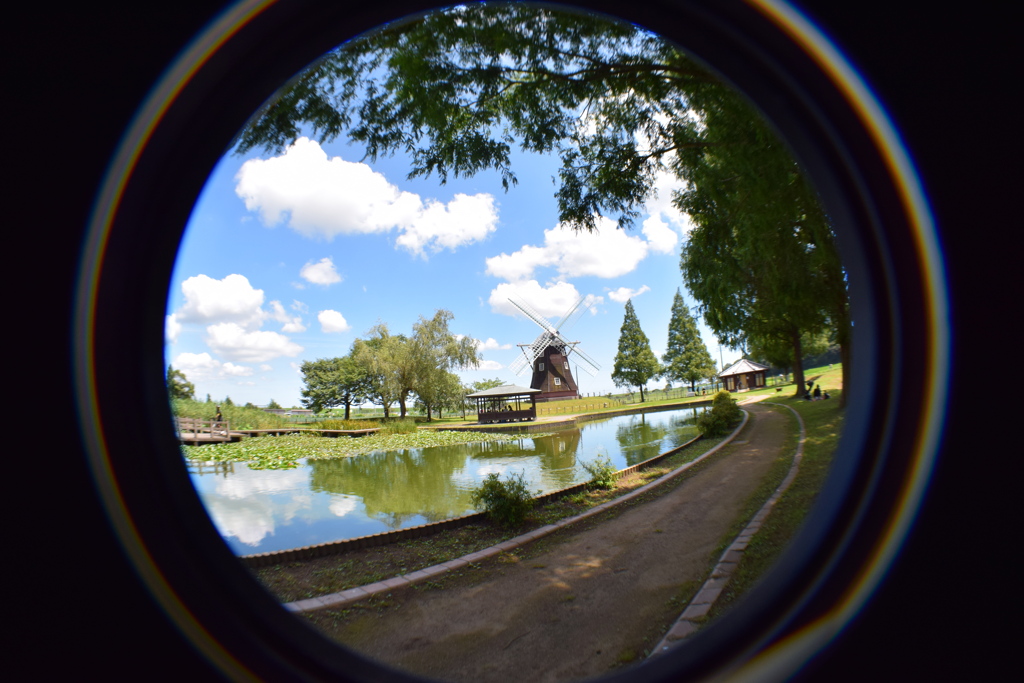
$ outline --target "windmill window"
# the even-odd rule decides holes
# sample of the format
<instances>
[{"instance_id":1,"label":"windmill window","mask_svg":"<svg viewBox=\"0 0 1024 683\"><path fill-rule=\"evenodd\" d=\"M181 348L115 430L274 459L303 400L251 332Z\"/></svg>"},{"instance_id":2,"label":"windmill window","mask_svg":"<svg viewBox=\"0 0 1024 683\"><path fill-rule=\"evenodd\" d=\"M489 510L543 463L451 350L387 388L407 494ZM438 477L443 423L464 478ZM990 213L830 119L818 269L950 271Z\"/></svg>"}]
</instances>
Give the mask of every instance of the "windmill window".
<instances>
[{"instance_id":1,"label":"windmill window","mask_svg":"<svg viewBox=\"0 0 1024 683\"><path fill-rule=\"evenodd\" d=\"M545 363L541 362L539 363L538 364L538 371L543 371L544 369L544 364Z\"/></svg>"},{"instance_id":2,"label":"windmill window","mask_svg":"<svg viewBox=\"0 0 1024 683\"><path fill-rule=\"evenodd\" d=\"M563 361L563 365L565 370L567 370L569 369L569 365L567 361Z\"/></svg>"},{"instance_id":3,"label":"windmill window","mask_svg":"<svg viewBox=\"0 0 1024 683\"><path fill-rule=\"evenodd\" d=\"M554 385L556 386L560 386L561 382L560 383L560 378L556 377L554 379Z\"/></svg>"}]
</instances>

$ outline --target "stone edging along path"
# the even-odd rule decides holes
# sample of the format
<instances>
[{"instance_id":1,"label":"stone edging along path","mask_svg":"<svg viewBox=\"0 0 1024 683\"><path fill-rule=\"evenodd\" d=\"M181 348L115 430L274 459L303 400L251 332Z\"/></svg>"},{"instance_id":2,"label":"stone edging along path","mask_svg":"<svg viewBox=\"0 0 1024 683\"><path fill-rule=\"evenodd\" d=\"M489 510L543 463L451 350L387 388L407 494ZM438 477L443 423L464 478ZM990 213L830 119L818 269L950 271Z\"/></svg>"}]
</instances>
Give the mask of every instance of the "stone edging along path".
<instances>
[{"instance_id":1,"label":"stone edging along path","mask_svg":"<svg viewBox=\"0 0 1024 683\"><path fill-rule=\"evenodd\" d=\"M806 437L806 430L800 414L791 407L781 404L765 402L769 405L786 407L796 416L800 430L798 442L793 462L786 476L773 493L719 559L711 574L666 635L651 652L648 659L671 650L699 629L698 621L707 614L732 577L748 544L766 519L775 505L794 480L798 470Z\"/></svg>"},{"instance_id":2,"label":"stone edging along path","mask_svg":"<svg viewBox=\"0 0 1024 683\"><path fill-rule=\"evenodd\" d=\"M441 564L371 584L323 596L285 603L284 607L290 611L298 613L345 606L378 594L429 580L434 577L516 548L548 535L560 529L596 515L638 496L678 476L694 465L704 460L731 442L746 425L749 419L749 413L743 410L743 421L726 439L697 458L647 484L624 495L596 506L578 515L539 528L496 545ZM693 442L691 441L658 457L618 472L619 476L634 471L643 465L670 455Z\"/></svg>"}]
</instances>

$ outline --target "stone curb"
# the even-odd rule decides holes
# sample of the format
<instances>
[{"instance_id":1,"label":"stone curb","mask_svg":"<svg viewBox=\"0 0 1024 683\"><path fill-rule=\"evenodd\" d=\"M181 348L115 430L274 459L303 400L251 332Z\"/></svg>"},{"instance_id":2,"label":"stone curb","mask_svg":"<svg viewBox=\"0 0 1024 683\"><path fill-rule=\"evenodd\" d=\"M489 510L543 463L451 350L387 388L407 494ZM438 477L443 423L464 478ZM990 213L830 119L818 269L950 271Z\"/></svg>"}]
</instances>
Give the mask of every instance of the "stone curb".
<instances>
[{"instance_id":1,"label":"stone curb","mask_svg":"<svg viewBox=\"0 0 1024 683\"><path fill-rule=\"evenodd\" d=\"M668 632L647 657L651 658L663 654L677 647L685 640L700 629L700 624L731 579L749 542L760 528L774 506L795 478L801 460L806 434L803 421L799 413L789 406L765 402L771 405L779 405L788 409L796 416L800 429L800 435L790 470L771 496L755 514L729 547L725 550L709 576Z\"/></svg>"},{"instance_id":2,"label":"stone curb","mask_svg":"<svg viewBox=\"0 0 1024 683\"><path fill-rule=\"evenodd\" d=\"M628 501L678 476L691 467L704 460L731 442L746 425L749 418L747 411L743 411L743 419L740 425L722 442L694 460L631 492L613 500L603 503L573 517L567 518L513 538L483 550L477 551L453 560L383 581L322 596L286 603L282 606L290 612L298 613L346 606L375 595L389 593L392 589L417 584L431 579L448 571L458 569L505 551L512 550ZM684 445L656 457L660 459L680 450ZM620 472L619 474L634 471L635 465Z\"/></svg>"}]
</instances>

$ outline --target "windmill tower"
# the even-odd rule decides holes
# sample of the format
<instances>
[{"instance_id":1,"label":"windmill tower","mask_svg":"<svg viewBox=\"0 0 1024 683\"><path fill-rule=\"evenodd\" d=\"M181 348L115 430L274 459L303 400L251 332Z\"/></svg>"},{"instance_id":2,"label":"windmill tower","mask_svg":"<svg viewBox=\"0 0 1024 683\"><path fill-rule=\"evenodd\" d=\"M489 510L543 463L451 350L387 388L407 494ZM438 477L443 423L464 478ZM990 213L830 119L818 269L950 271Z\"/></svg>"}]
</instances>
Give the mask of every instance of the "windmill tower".
<instances>
[{"instance_id":1,"label":"windmill tower","mask_svg":"<svg viewBox=\"0 0 1024 683\"><path fill-rule=\"evenodd\" d=\"M551 325L546 319L524 302L511 299L508 300L543 330L531 344L519 344L524 353L509 365L509 369L518 375L528 368L532 369L532 379L530 387L542 391L536 397L537 402L578 397L578 387L570 369L569 355L574 353L583 363L583 369L594 377L600 368L597 362L577 347L579 342L569 342L560 331L571 326L588 307L583 305L586 297L581 297L555 325Z\"/></svg>"}]
</instances>

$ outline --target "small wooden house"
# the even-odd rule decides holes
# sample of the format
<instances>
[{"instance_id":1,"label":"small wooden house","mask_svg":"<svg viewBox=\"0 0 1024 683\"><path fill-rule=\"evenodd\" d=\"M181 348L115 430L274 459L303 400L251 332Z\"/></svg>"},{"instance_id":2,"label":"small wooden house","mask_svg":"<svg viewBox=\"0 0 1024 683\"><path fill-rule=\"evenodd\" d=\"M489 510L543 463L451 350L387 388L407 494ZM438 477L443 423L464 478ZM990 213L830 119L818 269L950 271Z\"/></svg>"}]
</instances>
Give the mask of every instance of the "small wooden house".
<instances>
[{"instance_id":1,"label":"small wooden house","mask_svg":"<svg viewBox=\"0 0 1024 683\"><path fill-rule=\"evenodd\" d=\"M528 388L515 385L505 385L469 394L467 398L474 400L477 406L478 423L510 422L534 420L536 416L536 396L542 392L538 389Z\"/></svg>"},{"instance_id":2,"label":"small wooden house","mask_svg":"<svg viewBox=\"0 0 1024 683\"><path fill-rule=\"evenodd\" d=\"M766 384L766 374L770 367L745 359L741 359L720 373L719 377L723 383L726 390L732 392L763 388Z\"/></svg>"}]
</instances>

